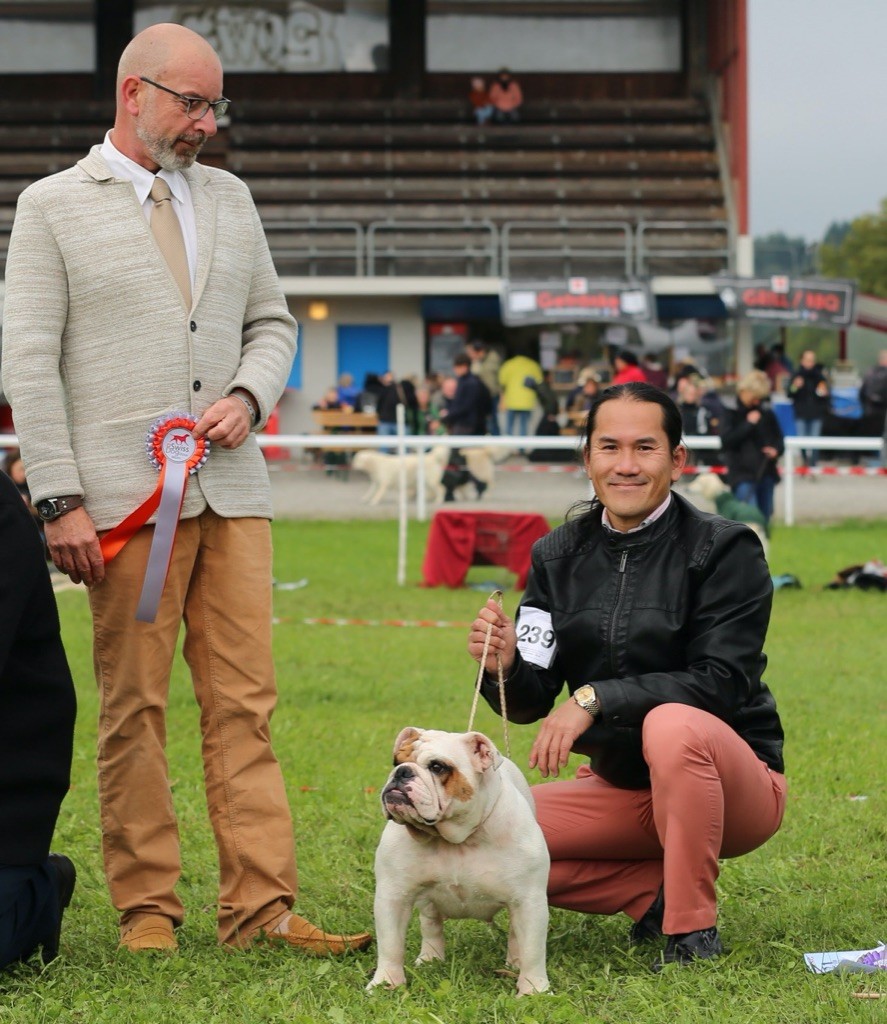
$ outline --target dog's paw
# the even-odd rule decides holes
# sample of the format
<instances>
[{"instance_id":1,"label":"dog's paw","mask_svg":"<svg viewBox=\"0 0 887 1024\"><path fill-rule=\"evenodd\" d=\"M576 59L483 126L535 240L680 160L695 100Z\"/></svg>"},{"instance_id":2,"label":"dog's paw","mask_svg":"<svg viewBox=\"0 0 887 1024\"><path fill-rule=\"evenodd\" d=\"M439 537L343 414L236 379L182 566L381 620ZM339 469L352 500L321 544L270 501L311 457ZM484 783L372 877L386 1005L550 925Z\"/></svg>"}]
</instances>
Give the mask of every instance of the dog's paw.
<instances>
[{"instance_id":1,"label":"dog's paw","mask_svg":"<svg viewBox=\"0 0 887 1024\"><path fill-rule=\"evenodd\" d=\"M547 977L543 976L538 978L530 979L519 979L517 994L518 998L527 996L544 994L550 992L550 985Z\"/></svg>"},{"instance_id":2,"label":"dog's paw","mask_svg":"<svg viewBox=\"0 0 887 1024\"><path fill-rule=\"evenodd\" d=\"M517 980L517 997L546 993L551 990L547 976L543 975L531 978L521 976L518 971L509 968L514 965L510 965L505 968L497 969L494 973L498 976Z\"/></svg>"},{"instance_id":3,"label":"dog's paw","mask_svg":"<svg viewBox=\"0 0 887 1024\"><path fill-rule=\"evenodd\" d=\"M444 961L445 959L443 952L433 947L426 948L424 946L414 962L415 967L423 964L436 961Z\"/></svg>"},{"instance_id":4,"label":"dog's paw","mask_svg":"<svg viewBox=\"0 0 887 1024\"><path fill-rule=\"evenodd\" d=\"M378 988L391 991L406 985L406 978L403 972L377 970L373 977L366 986L366 991L371 992Z\"/></svg>"}]
</instances>

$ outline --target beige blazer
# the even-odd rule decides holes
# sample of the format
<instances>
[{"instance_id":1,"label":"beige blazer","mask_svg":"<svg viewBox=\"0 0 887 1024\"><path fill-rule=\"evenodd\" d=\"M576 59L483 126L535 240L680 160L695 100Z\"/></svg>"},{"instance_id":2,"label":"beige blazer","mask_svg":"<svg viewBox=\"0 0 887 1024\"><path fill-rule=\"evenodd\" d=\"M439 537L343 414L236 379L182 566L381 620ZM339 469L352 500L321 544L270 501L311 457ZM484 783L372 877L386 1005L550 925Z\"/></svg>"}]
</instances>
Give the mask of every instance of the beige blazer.
<instances>
[{"instance_id":1,"label":"beige blazer","mask_svg":"<svg viewBox=\"0 0 887 1024\"><path fill-rule=\"evenodd\" d=\"M239 385L252 393L260 404L258 427L263 425L282 393L296 349L297 324L288 311L255 207L247 187L230 173L198 164L184 172L192 193L197 227L197 268L192 307L189 311L153 238L131 183L113 177L97 146L74 167L34 183L20 195L8 252L3 332L3 387L12 408L33 499L81 493L98 530L114 527L155 489L158 475L146 456L145 435L160 414L182 410L197 415ZM253 433L236 452L214 448L206 465L189 481L182 515L193 518L208 505L221 515L272 517L270 487L262 454Z\"/></svg>"}]
</instances>

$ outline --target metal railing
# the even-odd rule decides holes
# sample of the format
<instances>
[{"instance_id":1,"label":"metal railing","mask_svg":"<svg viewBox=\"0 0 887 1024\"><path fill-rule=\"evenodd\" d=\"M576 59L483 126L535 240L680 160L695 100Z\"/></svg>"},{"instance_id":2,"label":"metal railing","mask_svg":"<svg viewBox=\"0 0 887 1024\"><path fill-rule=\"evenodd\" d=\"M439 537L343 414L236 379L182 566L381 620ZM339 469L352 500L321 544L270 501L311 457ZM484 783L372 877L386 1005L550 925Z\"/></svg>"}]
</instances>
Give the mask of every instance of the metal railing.
<instances>
[{"instance_id":1,"label":"metal railing","mask_svg":"<svg viewBox=\"0 0 887 1024\"><path fill-rule=\"evenodd\" d=\"M641 277L654 272L650 265L653 259L681 262L690 260L723 262L723 269L730 269L732 265L733 242L729 222L705 220L694 221L640 220L635 231L635 273ZM724 244L720 246L686 244L688 236L708 237L715 233L723 233ZM683 235L683 243L665 244L650 241L655 235L674 236Z\"/></svg>"},{"instance_id":2,"label":"metal railing","mask_svg":"<svg viewBox=\"0 0 887 1024\"><path fill-rule=\"evenodd\" d=\"M460 436L404 435L395 436L340 434L305 435L259 434L257 438L260 447L293 450L334 449L353 450L358 442L361 448L396 448L400 451L417 453L438 446L461 449L474 447L514 449L516 440L513 436ZM810 437L786 436L784 440L785 450L782 477L784 488L784 521L787 526L795 525L795 484L799 467L798 456L803 449L882 452L882 438ZM530 436L518 438L521 449L560 449L577 452L582 443L582 436L569 435L552 437ZM416 497L416 519L423 522L427 517L427 502L423 459L417 463ZM686 436L682 440L690 451L721 450L720 437ZM0 449L16 447L18 443L16 435L0 435ZM589 482L589 498L593 494ZM708 467L699 467L701 473Z\"/></svg>"},{"instance_id":3,"label":"metal railing","mask_svg":"<svg viewBox=\"0 0 887 1024\"><path fill-rule=\"evenodd\" d=\"M363 276L366 244L364 228L357 221L293 220L264 220L263 225L272 254L279 271L288 270L295 263L306 276L316 276L332 264L339 270L339 264L351 265L352 269L348 276Z\"/></svg>"},{"instance_id":4,"label":"metal railing","mask_svg":"<svg viewBox=\"0 0 887 1024\"><path fill-rule=\"evenodd\" d=\"M483 276L499 276L499 236L495 224L489 220L440 220L418 221L391 219L371 222L366 231L366 263L368 276L377 276L377 265L386 259L389 274L394 274L400 260L407 259L406 273L415 274L415 260L457 262L462 265L463 272L468 275L476 273L479 265Z\"/></svg>"},{"instance_id":5,"label":"metal railing","mask_svg":"<svg viewBox=\"0 0 887 1024\"><path fill-rule=\"evenodd\" d=\"M278 270L289 273L294 263L308 276L316 276L333 264L347 276L414 276L417 264L440 276L539 276L604 275L646 276L665 268L650 266L654 260L674 266L674 272L710 272L732 266L732 235L727 221L641 221L634 227L626 220L508 220L499 227L489 219L453 219L429 220L390 219L373 221L364 227L356 221L292 220L275 219L263 221ZM719 235L724 244L715 244Z\"/></svg>"},{"instance_id":6,"label":"metal railing","mask_svg":"<svg viewBox=\"0 0 887 1024\"><path fill-rule=\"evenodd\" d=\"M799 466L798 457L803 450L814 450L820 452L828 450L882 452L883 438L872 437L868 438L804 437L789 436L784 439L785 450L782 479L785 485L784 502L784 521L787 526L795 525L795 492L796 470ZM848 515L852 512L848 508Z\"/></svg>"},{"instance_id":7,"label":"metal railing","mask_svg":"<svg viewBox=\"0 0 887 1024\"><path fill-rule=\"evenodd\" d=\"M509 221L503 225L501 233L501 261L503 277L510 278L513 261L522 258L543 262L558 260L561 265L554 271L570 278L579 269L588 271L588 264L604 263L606 268L620 262L626 277L632 276L632 262L633 248L631 224L624 221L593 220L575 221L563 219L556 221ZM619 238L621 242L614 245L614 240ZM515 245L515 235L520 240Z\"/></svg>"},{"instance_id":8,"label":"metal railing","mask_svg":"<svg viewBox=\"0 0 887 1024\"><path fill-rule=\"evenodd\" d=\"M278 272L319 276L335 270L336 276L402 276L415 274L415 260L424 260L438 276L477 275L510 277L517 261L529 266L526 274L518 267L519 276L547 275L569 277L579 273L591 276L596 272L611 276L618 270L630 277L664 272L662 267L651 269L651 261L660 260L674 265L672 273L694 272L692 261L706 265L705 273L732 266L732 237L727 221L642 221L634 227L628 222L607 220L506 221L499 227L488 219L416 220L381 220L364 225L352 220L290 220L275 218L262 221ZM0 226L0 272L4 266L9 229ZM724 245L703 244L703 236L723 233ZM654 240L656 235L674 236L674 244L660 244ZM695 235L700 244L690 243Z\"/></svg>"}]
</instances>

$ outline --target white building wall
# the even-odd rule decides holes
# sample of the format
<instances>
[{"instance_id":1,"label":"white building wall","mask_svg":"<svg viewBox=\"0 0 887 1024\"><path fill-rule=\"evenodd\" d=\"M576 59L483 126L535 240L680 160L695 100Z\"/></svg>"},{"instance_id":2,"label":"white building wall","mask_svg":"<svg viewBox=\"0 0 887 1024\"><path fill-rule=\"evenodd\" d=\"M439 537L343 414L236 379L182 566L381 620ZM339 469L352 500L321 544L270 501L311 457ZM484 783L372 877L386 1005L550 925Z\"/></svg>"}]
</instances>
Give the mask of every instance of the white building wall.
<instances>
[{"instance_id":1,"label":"white building wall","mask_svg":"<svg viewBox=\"0 0 887 1024\"><path fill-rule=\"evenodd\" d=\"M286 391L280 405L280 432L285 433L311 433L314 427L310 409L329 387L336 384L339 371L337 365L337 326L345 324L383 324L389 327L390 368L398 378L414 376L421 380L425 372L425 331L420 298L411 296L355 297L332 297L324 299L328 308L328 317L324 320L313 320L308 317L309 298L290 296L289 309L299 322L300 328L299 344L302 355L302 389Z\"/></svg>"},{"instance_id":2,"label":"white building wall","mask_svg":"<svg viewBox=\"0 0 887 1024\"><path fill-rule=\"evenodd\" d=\"M681 69L681 21L679 15L655 17L546 18L514 16L499 14L459 15L431 15L427 20L427 67L432 72L473 72L486 68L492 73L505 64L514 72L673 72Z\"/></svg>"},{"instance_id":3,"label":"white building wall","mask_svg":"<svg viewBox=\"0 0 887 1024\"><path fill-rule=\"evenodd\" d=\"M93 72L95 65L95 30L91 21L80 22L31 20L2 18L0 22L0 72L5 74L18 73L32 73Z\"/></svg>"}]
</instances>

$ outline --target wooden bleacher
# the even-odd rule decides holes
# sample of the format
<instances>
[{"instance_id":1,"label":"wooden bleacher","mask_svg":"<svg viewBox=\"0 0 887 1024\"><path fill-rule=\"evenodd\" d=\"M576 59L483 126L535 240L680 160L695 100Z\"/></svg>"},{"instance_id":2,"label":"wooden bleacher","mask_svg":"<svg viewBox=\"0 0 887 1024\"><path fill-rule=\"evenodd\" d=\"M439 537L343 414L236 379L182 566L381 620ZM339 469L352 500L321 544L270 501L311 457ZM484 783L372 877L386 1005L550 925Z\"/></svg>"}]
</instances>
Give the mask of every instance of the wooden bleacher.
<instances>
[{"instance_id":1,"label":"wooden bleacher","mask_svg":"<svg viewBox=\"0 0 887 1024\"><path fill-rule=\"evenodd\" d=\"M114 108L112 103L84 101L68 102L63 99L50 103L14 101L6 103L0 98L0 276L5 270L6 253L18 195L33 181L71 166L86 153L91 146L102 140L109 126L113 124Z\"/></svg>"},{"instance_id":2,"label":"wooden bleacher","mask_svg":"<svg viewBox=\"0 0 887 1024\"><path fill-rule=\"evenodd\" d=\"M362 269L378 273L499 273L504 268L521 275L592 272L625 273L626 255L619 230L596 245L579 245L563 228L564 221L619 222L631 232L629 261L633 272L704 274L725 268L729 249L725 198L711 117L699 98L529 102L518 125L476 125L462 102L430 99L407 104L368 100L342 103L269 101L238 104L224 140L225 165L248 182L265 222L276 226L269 234L283 270L292 273L324 273L348 260L349 232L357 229L385 242L365 245ZM330 258L324 261L321 247L298 242L293 232L310 236L313 224L340 224L341 235L328 231ZM487 259L490 224L496 236L497 259ZM507 238L519 252L503 252L502 239ZM424 239L416 230L428 223ZM642 250L646 267L636 265Z\"/></svg>"},{"instance_id":3,"label":"wooden bleacher","mask_svg":"<svg viewBox=\"0 0 887 1024\"><path fill-rule=\"evenodd\" d=\"M450 99L401 103L378 100L241 100L232 105L231 120L206 147L205 160L238 174L252 189L280 272L288 274L434 273L439 274L499 274L503 267L518 275L577 273L708 273L726 268L729 245L725 197L711 116L699 98L529 102L520 124L476 126L463 102ZM102 138L114 112L103 103L4 104L0 100L0 270L17 195L32 180L69 166ZM579 231L569 229L572 222L590 226Z\"/></svg>"}]
</instances>

